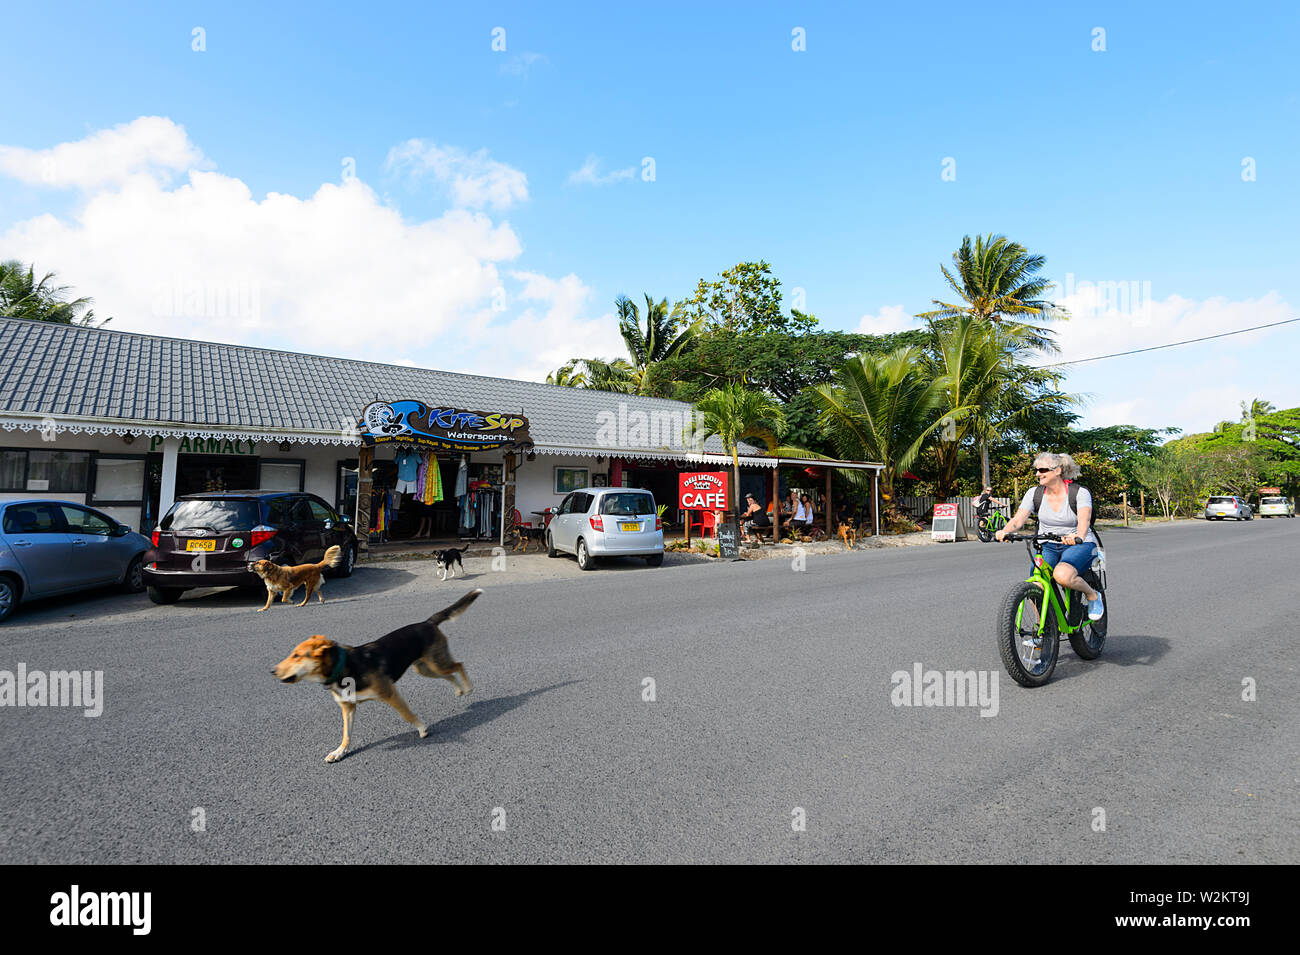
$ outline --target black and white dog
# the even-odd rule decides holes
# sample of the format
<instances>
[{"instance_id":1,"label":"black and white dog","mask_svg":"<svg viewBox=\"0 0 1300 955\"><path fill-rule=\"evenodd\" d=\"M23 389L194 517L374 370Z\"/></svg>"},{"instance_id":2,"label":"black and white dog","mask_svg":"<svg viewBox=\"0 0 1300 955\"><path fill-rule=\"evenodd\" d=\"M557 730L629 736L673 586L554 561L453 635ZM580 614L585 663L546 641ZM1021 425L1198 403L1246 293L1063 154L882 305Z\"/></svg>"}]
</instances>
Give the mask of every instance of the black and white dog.
<instances>
[{"instance_id":1,"label":"black and white dog","mask_svg":"<svg viewBox=\"0 0 1300 955\"><path fill-rule=\"evenodd\" d=\"M439 551L435 553L434 558L438 569L440 580L446 580L454 577L454 567L459 566L463 575L464 571L461 556L469 547L458 549L452 548Z\"/></svg>"}]
</instances>

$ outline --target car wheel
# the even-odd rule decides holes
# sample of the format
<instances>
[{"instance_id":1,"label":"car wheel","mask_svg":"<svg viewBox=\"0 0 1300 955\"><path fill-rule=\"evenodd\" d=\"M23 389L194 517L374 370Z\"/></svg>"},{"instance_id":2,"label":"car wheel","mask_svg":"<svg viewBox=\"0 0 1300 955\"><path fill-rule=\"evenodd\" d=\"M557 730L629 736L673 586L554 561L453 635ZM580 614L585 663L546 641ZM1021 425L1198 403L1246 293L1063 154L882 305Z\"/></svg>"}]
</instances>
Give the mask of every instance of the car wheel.
<instances>
[{"instance_id":1,"label":"car wheel","mask_svg":"<svg viewBox=\"0 0 1300 955\"><path fill-rule=\"evenodd\" d=\"M15 578L5 575L0 575L0 623L10 617L16 609L21 599L21 585Z\"/></svg>"},{"instance_id":2,"label":"car wheel","mask_svg":"<svg viewBox=\"0 0 1300 955\"><path fill-rule=\"evenodd\" d=\"M147 589L150 600L156 604L165 605L174 603L178 601L184 592L184 589L178 588L168 588L149 586Z\"/></svg>"},{"instance_id":3,"label":"car wheel","mask_svg":"<svg viewBox=\"0 0 1300 955\"><path fill-rule=\"evenodd\" d=\"M143 579L143 555L137 555L132 561L128 567L121 587L124 592L137 595L145 590L145 585Z\"/></svg>"},{"instance_id":4,"label":"car wheel","mask_svg":"<svg viewBox=\"0 0 1300 955\"><path fill-rule=\"evenodd\" d=\"M577 543L576 552L578 565L581 570L588 571L595 569L595 561L590 554L585 540L580 538Z\"/></svg>"},{"instance_id":5,"label":"car wheel","mask_svg":"<svg viewBox=\"0 0 1300 955\"><path fill-rule=\"evenodd\" d=\"M655 554L657 555L648 556L646 559L648 566L653 567L658 567L662 565L664 558L663 554Z\"/></svg>"},{"instance_id":6,"label":"car wheel","mask_svg":"<svg viewBox=\"0 0 1300 955\"><path fill-rule=\"evenodd\" d=\"M554 558L558 556L558 551L554 548L553 539L551 533L547 530L546 537L546 554L548 558Z\"/></svg>"},{"instance_id":7,"label":"car wheel","mask_svg":"<svg viewBox=\"0 0 1300 955\"><path fill-rule=\"evenodd\" d=\"M345 548L342 560L339 567L335 570L335 576L342 578L346 578L351 576L355 568L356 552L356 544L350 544Z\"/></svg>"}]
</instances>

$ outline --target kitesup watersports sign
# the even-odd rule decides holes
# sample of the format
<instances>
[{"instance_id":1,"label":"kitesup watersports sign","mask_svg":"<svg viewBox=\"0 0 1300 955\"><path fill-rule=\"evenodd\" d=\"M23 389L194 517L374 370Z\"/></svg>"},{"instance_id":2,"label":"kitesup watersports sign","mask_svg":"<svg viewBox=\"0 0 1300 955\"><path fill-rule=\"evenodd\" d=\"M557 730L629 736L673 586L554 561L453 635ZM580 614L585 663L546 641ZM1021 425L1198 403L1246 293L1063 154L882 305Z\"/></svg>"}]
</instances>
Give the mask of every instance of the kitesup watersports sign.
<instances>
[{"instance_id":1,"label":"kitesup watersports sign","mask_svg":"<svg viewBox=\"0 0 1300 955\"><path fill-rule=\"evenodd\" d=\"M368 445L392 442L408 443L439 450L466 452L499 448L531 445L528 419L519 414L476 411L427 404L412 399L390 402L372 402L363 410L360 425L362 443Z\"/></svg>"}]
</instances>

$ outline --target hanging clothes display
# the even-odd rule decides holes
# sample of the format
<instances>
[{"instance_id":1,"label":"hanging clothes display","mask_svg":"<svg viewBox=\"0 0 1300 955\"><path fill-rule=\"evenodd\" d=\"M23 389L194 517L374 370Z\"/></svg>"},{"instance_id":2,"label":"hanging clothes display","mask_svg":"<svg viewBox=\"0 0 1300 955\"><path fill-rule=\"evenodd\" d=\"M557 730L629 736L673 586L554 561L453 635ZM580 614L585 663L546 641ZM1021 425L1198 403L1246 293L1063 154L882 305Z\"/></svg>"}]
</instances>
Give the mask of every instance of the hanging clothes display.
<instances>
[{"instance_id":1,"label":"hanging clothes display","mask_svg":"<svg viewBox=\"0 0 1300 955\"><path fill-rule=\"evenodd\" d=\"M458 499L466 495L468 488L468 456L462 456L458 470L454 495Z\"/></svg>"}]
</instances>

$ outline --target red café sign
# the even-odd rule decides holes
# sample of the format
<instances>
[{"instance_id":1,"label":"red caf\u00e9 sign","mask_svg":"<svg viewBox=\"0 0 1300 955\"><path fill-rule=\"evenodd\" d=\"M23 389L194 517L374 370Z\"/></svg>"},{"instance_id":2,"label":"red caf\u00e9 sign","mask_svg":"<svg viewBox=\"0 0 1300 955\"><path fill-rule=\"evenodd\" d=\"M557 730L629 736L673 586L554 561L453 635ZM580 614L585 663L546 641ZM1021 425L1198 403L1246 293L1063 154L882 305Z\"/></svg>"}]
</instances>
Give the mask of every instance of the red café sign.
<instances>
[{"instance_id":1,"label":"red caf\u00e9 sign","mask_svg":"<svg viewBox=\"0 0 1300 955\"><path fill-rule=\"evenodd\" d=\"M729 475L725 472L696 472L679 474L679 507L688 510L724 511L729 509L727 492Z\"/></svg>"}]
</instances>

